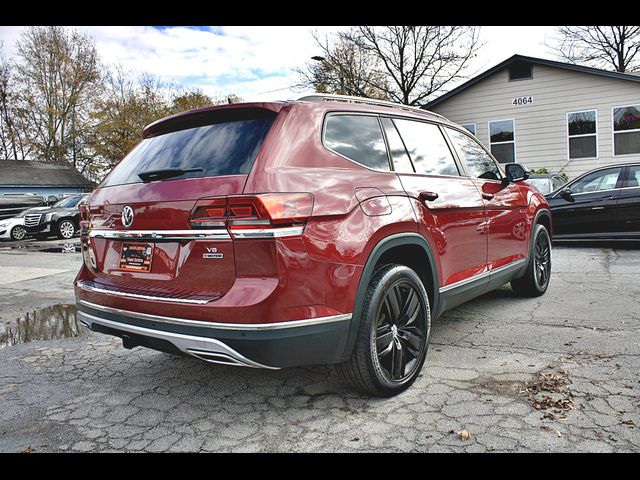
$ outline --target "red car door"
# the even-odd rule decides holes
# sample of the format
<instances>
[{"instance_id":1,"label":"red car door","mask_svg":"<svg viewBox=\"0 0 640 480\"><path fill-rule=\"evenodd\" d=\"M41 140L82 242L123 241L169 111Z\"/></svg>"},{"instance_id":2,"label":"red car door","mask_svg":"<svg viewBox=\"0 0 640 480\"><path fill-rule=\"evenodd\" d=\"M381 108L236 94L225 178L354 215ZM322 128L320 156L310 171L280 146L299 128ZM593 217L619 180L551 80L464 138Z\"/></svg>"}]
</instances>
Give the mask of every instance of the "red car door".
<instances>
[{"instance_id":1,"label":"red car door","mask_svg":"<svg viewBox=\"0 0 640 480\"><path fill-rule=\"evenodd\" d=\"M480 143L469 135L457 130L446 128L447 133L464 165L468 175L480 191L485 205L486 222L485 229L488 235L488 243L487 260L489 271L524 260L528 253L531 224L527 210L527 199L524 190L518 184L503 182L503 175L495 161L480 144Z\"/></svg>"},{"instance_id":2,"label":"red car door","mask_svg":"<svg viewBox=\"0 0 640 480\"><path fill-rule=\"evenodd\" d=\"M438 125L432 123L402 119L381 118L397 173L407 194L412 198L420 233L428 239L434 248L434 253L440 260L438 268L441 290L451 287L487 270L486 260L487 238L484 231L485 218L483 200L472 179L460 175L460 169Z\"/></svg>"}]
</instances>

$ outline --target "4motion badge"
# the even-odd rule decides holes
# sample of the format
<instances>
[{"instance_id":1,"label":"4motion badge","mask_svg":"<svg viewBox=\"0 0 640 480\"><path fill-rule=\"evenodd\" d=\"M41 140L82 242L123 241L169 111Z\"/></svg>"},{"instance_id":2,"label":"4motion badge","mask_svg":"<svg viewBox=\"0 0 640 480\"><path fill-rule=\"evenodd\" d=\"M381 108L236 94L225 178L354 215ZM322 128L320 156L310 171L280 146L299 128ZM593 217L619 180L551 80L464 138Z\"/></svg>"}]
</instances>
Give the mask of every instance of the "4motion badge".
<instances>
[{"instance_id":1,"label":"4motion badge","mask_svg":"<svg viewBox=\"0 0 640 480\"><path fill-rule=\"evenodd\" d=\"M206 259L220 259L224 258L224 254L218 252L217 248L213 247L214 248L208 247L206 249L207 253L203 253L203 258Z\"/></svg>"}]
</instances>

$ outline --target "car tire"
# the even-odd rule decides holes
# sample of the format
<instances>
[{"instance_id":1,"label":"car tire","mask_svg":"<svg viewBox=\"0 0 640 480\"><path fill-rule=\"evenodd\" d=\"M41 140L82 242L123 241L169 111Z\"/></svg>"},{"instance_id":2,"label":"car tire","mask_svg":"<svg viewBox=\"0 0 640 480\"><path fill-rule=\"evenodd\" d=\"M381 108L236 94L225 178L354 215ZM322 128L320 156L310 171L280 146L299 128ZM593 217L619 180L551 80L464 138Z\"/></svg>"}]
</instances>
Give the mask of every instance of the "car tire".
<instances>
[{"instance_id":1,"label":"car tire","mask_svg":"<svg viewBox=\"0 0 640 480\"><path fill-rule=\"evenodd\" d=\"M534 229L533 236L532 248L527 269L524 276L511 281L511 287L516 295L524 297L537 297L543 295L546 291L549 285L551 270L551 240L545 225L537 224Z\"/></svg>"},{"instance_id":2,"label":"car tire","mask_svg":"<svg viewBox=\"0 0 640 480\"><path fill-rule=\"evenodd\" d=\"M71 239L75 234L77 229L73 221L69 220L63 220L58 223L58 238L63 239Z\"/></svg>"},{"instance_id":3,"label":"car tire","mask_svg":"<svg viewBox=\"0 0 640 480\"><path fill-rule=\"evenodd\" d=\"M19 241L22 240L26 237L26 233L27 233L24 227L20 225L16 225L11 229L10 234L11 240Z\"/></svg>"},{"instance_id":4,"label":"car tire","mask_svg":"<svg viewBox=\"0 0 640 480\"><path fill-rule=\"evenodd\" d=\"M355 345L349 360L338 365L338 369L348 384L355 389L377 396L387 397L395 395L403 391L413 384L419 375L426 357L431 323L429 300L421 279L412 269L401 265L392 264L383 267L377 271L367 287L363 304L359 318L359 326Z\"/></svg>"}]
</instances>

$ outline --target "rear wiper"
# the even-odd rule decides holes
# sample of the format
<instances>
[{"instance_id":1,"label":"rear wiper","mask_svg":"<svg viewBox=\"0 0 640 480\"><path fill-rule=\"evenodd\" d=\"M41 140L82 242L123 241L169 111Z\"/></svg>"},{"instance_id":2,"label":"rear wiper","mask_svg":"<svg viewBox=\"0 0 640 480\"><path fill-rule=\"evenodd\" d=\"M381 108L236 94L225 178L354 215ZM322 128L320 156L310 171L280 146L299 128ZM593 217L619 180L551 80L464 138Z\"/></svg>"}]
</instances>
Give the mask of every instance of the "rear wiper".
<instances>
[{"instance_id":1,"label":"rear wiper","mask_svg":"<svg viewBox=\"0 0 640 480\"><path fill-rule=\"evenodd\" d=\"M201 168L191 168L187 169L173 168L167 168L169 169L164 169L149 171L138 173L139 178L144 182L148 182L156 180L161 180L176 177L187 173L196 172L201 172L204 170Z\"/></svg>"}]
</instances>

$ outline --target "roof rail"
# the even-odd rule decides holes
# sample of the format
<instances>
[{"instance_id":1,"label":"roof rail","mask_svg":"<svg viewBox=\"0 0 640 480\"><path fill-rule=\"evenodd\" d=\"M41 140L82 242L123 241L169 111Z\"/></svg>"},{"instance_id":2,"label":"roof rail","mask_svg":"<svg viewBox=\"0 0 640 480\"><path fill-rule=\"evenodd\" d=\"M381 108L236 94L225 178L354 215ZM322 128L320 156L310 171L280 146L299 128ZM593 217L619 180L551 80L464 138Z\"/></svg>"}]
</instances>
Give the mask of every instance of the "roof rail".
<instances>
[{"instance_id":1,"label":"roof rail","mask_svg":"<svg viewBox=\"0 0 640 480\"><path fill-rule=\"evenodd\" d=\"M425 114L430 114L443 119L448 120L444 116L429 110L417 107L410 106L393 102L362 97L333 94L315 94L311 95L308 95L298 98L297 101L309 101L314 102L331 101L351 103L361 103L370 105L387 107Z\"/></svg>"}]
</instances>

